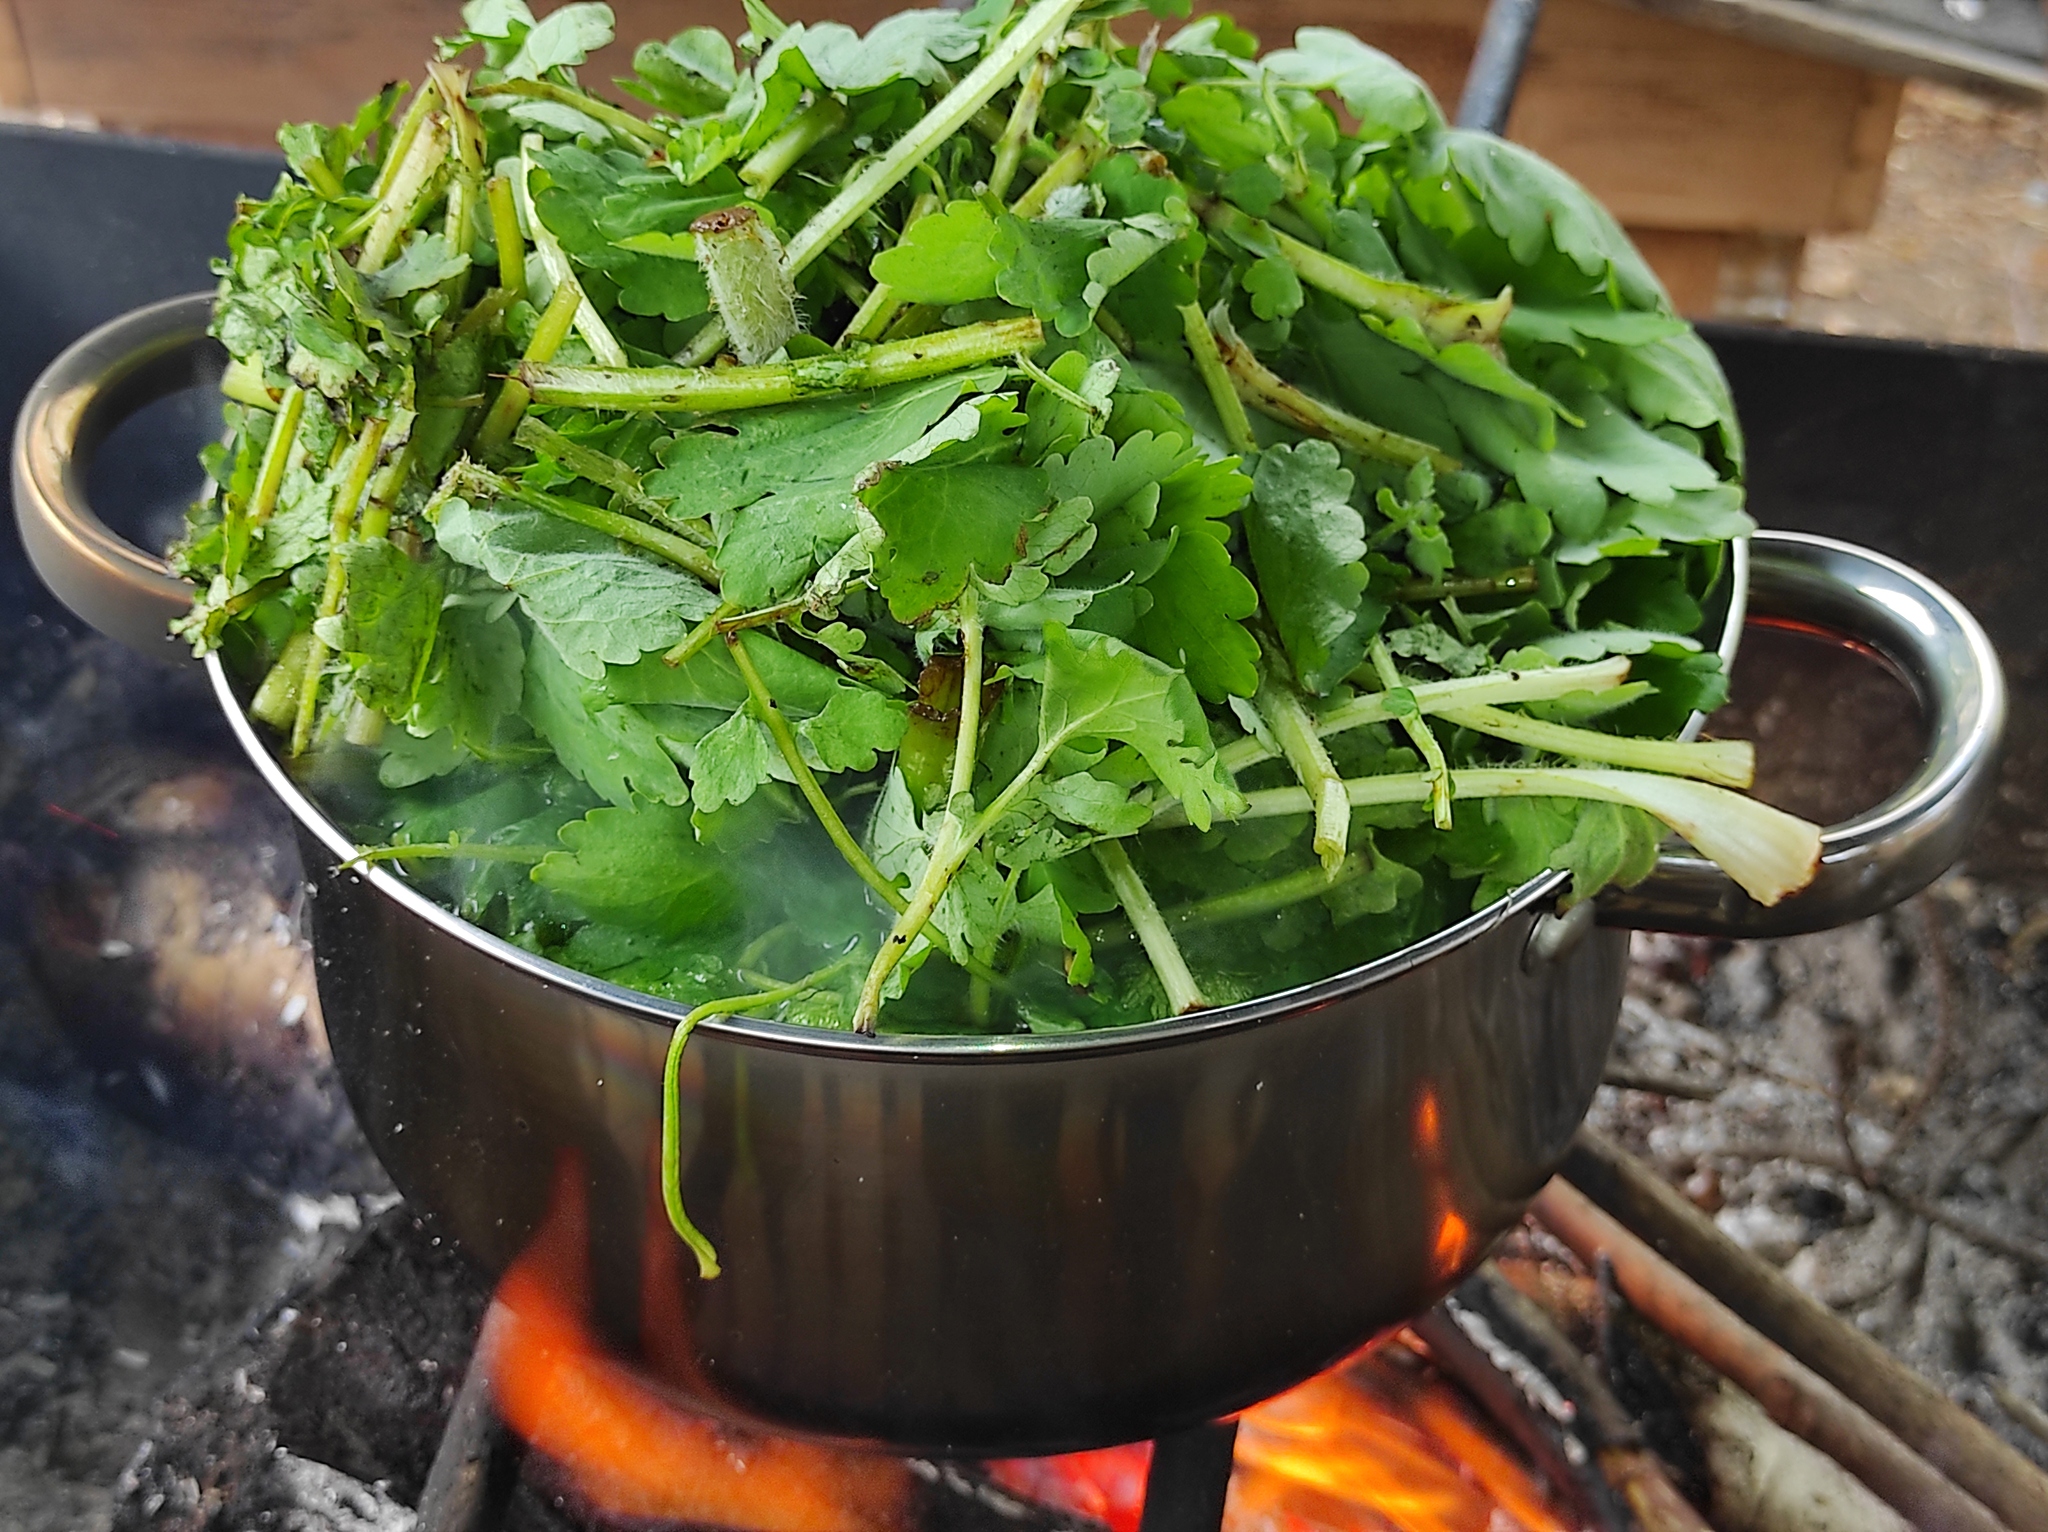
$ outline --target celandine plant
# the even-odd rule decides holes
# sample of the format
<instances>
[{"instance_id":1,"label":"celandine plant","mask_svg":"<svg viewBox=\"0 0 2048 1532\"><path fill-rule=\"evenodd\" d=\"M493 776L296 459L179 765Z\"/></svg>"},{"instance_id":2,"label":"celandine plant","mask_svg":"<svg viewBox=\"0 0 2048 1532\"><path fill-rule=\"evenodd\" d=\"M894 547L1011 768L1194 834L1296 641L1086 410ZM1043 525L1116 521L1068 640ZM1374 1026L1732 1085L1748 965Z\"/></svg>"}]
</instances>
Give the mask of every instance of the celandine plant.
<instances>
[{"instance_id":1,"label":"celandine plant","mask_svg":"<svg viewBox=\"0 0 2048 1532\"><path fill-rule=\"evenodd\" d=\"M737 44L704 27L640 47L622 87L649 115L601 99L573 73L612 33L606 6L573 3L536 22L519 0L474 0L416 93L390 88L343 126L284 129L291 174L233 225L214 327L230 352L228 434L178 560L204 591L183 629L254 683L251 708L337 819L472 922L579 969L692 1007L864 1030L1053 1031L1135 1022L1280 990L1408 945L1550 868L1570 872L1572 899L1643 875L1669 826L1767 903L1803 884L1818 852L1814 828L1747 799L1749 747L1671 738L1724 693L1718 660L1695 637L1743 515L1741 440L1721 373L1612 219L1563 174L1513 144L1451 128L1416 78L1343 32L1311 27L1271 54L1221 15L1128 46L1110 27L1130 4L1051 0L895 15L862 38L840 24L786 25L753 0Z\"/></svg>"}]
</instances>

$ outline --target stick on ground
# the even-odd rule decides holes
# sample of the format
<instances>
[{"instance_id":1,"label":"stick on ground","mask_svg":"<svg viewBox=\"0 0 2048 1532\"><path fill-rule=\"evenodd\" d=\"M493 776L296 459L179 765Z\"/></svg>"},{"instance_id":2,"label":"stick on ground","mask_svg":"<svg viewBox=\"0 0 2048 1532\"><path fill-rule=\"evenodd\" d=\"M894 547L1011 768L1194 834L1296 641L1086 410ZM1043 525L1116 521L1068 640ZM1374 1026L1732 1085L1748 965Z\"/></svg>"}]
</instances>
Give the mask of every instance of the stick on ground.
<instances>
[{"instance_id":1,"label":"stick on ground","mask_svg":"<svg viewBox=\"0 0 2048 1532\"><path fill-rule=\"evenodd\" d=\"M1843 1393L1751 1327L1566 1182L1554 1178L1536 1198L1532 1211L1590 1266L1604 1253L1611 1259L1618 1287L1645 1318L1754 1397L1774 1420L1834 1458L1915 1525L1969 1532L1997 1532L2002 1522Z\"/></svg>"}]
</instances>

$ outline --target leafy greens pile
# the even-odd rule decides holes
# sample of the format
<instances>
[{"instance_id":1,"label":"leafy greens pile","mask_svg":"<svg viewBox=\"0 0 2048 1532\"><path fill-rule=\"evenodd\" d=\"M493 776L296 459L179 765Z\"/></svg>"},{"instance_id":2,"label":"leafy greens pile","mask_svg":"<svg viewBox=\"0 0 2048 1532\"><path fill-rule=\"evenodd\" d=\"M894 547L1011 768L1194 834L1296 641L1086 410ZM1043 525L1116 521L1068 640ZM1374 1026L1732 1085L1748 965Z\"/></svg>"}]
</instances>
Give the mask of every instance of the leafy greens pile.
<instances>
[{"instance_id":1,"label":"leafy greens pile","mask_svg":"<svg viewBox=\"0 0 2048 1532\"><path fill-rule=\"evenodd\" d=\"M1570 872L1573 898L1643 875L1669 825L1768 902L1804 883L1818 847L1812 828L1746 799L1748 747L1671 738L1724 690L1718 662L1694 637L1743 516L1741 442L1722 375L1613 220L1564 175L1515 145L1450 128L1418 79L1341 31L1311 27L1271 54L1221 15L1130 47L1110 31L1120 0L900 13L862 37L837 24L785 25L755 0L737 47L707 27L641 46L622 86L651 116L588 92L573 70L612 35L606 6L576 2L537 21L519 0L472 0L417 93L391 87L345 124L283 129L291 173L234 223L214 325L230 354L228 432L178 558L203 591L182 630L253 684L251 708L341 823L473 921L569 965L691 1006L868 1030L1054 1031L1136 1021L1271 992L1403 947L1551 868Z\"/></svg>"}]
</instances>

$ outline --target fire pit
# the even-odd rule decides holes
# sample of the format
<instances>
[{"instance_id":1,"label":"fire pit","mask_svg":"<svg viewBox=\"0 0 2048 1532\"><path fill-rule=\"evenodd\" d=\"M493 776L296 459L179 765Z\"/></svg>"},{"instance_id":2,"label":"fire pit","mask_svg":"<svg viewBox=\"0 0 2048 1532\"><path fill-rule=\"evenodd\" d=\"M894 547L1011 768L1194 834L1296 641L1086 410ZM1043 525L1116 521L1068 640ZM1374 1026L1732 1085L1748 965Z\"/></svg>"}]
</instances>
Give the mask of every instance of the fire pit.
<instances>
[{"instance_id":1,"label":"fire pit","mask_svg":"<svg viewBox=\"0 0 2048 1532\"><path fill-rule=\"evenodd\" d=\"M616 1377L541 1240L492 1297L444 1235L390 1198L325 1079L315 1011L296 983L295 871L274 820L248 809L192 691L63 631L8 558L4 857L24 894L8 910L11 1017L0 1075L0 1153L0 1248L0 1518L17 1525L392 1527L494 1526L831 1525L926 1527L1140 1525L1144 1448L1068 1460L975 1464L864 1458L727 1433ZM1716 1444L1783 1445L1737 1397L1702 1426L1724 1389L1631 1302L1644 1269L1620 1260L1604 1288L1599 1225L1565 1222L1512 1237L1500 1264L1406 1336L1241 1418L1232 1461L1228 1430L1190 1433L1156 1449L1149 1526L1188 1526L1230 1486L1229 1526L1697 1526L1733 1481L1713 1478ZM262 163L20 135L0 146L52 192L48 209L22 205L6 237L50 242L8 268L75 282L72 330L136 300L189 286L222 221L206 190L269 179ZM1831 452L1819 429L1860 437L1884 408L1982 387L1992 361L1899 348L1843 364L1840 347L1717 336L1738 382L1760 379L1755 482L1766 521L1792 511L1772 490ZM1984 1505L1940 1498L1968 1486L2010 1526L2042 1525L2026 1479L2005 1460L1987 1481L1969 1425L1935 1411L1901 1460L1849 1433L1862 1481L1805 1464L1854 1515L1880 1516L1864 1483L1935 1499L1970 1526ZM85 235L76 189L126 177L159 199L196 198L183 251L157 229L123 248L163 268L91 285L62 242ZM2007 622L2013 657L2031 652L2031 604L2006 582L2012 548L1957 539L1910 553ZM1656 1152L1654 1108L1720 1081L1650 1047L1622 1059L1609 1123ZM2048 403L2037 366L2003 362L2000 431L1954 418L1955 457L1995 480ZM236 986L180 984L157 970L178 936L239 979L266 933L282 958L240 1010L214 1008L215 1032L180 1030ZM1652 947L1637 986L1660 995L1716 953ZM1771 393L1802 369L1824 380L1825 412ZM1738 1309L1721 1268L1697 1250L1677 1258ZM145 920L164 887L184 889L188 919ZM2003 942L2023 978L2038 944L2017 921ZM1889 396L1853 390L1913 363L1921 369ZM1883 1410L1883 1373L1845 1392ZM1939 1177L1918 1194L1933 1207L1957 1224ZM775 1486L763 1502L728 1493L739 1480ZM144 1251L163 1261L147 1285L134 1277ZM1800 1341L1746 1314L1784 1348Z\"/></svg>"}]
</instances>

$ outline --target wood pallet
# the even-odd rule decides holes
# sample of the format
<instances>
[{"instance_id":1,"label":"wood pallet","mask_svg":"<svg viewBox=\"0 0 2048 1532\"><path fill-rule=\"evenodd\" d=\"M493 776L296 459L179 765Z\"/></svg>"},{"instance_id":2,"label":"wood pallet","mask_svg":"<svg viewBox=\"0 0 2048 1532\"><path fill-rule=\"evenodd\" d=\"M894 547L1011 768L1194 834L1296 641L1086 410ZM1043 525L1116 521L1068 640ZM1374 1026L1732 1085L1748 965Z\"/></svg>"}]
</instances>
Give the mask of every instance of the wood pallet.
<instances>
[{"instance_id":1,"label":"wood pallet","mask_svg":"<svg viewBox=\"0 0 2048 1532\"><path fill-rule=\"evenodd\" d=\"M1549 0L1508 133L1578 175L1636 234L1687 313L1712 314L1786 279L1808 234L1866 228L1875 212L1902 87L1897 77L1600 0ZM457 25L455 0L362 0L350 6L274 0L0 0L0 106L82 114L113 130L240 144L267 144L279 120L339 119L388 78L417 78L432 37ZM1235 12L1272 47L1305 22L1342 24L1409 63L1449 102L1455 102L1485 0L1245 0ZM621 37L638 40L706 22L737 26L738 5L711 0L613 0ZM791 0L792 17L834 16L863 27L894 7L890 0ZM600 79L625 67L631 47L615 45L588 74Z\"/></svg>"}]
</instances>

